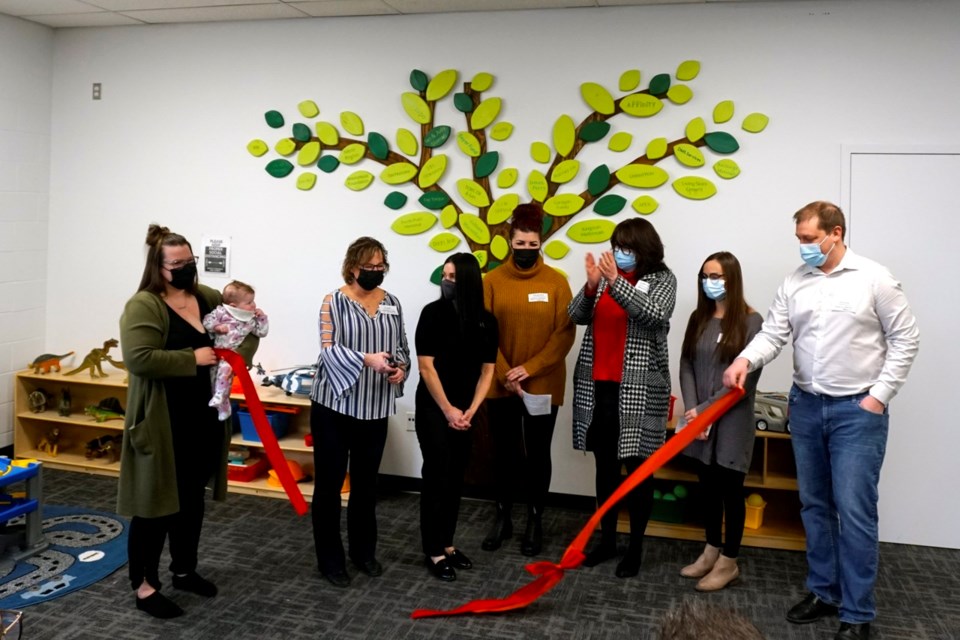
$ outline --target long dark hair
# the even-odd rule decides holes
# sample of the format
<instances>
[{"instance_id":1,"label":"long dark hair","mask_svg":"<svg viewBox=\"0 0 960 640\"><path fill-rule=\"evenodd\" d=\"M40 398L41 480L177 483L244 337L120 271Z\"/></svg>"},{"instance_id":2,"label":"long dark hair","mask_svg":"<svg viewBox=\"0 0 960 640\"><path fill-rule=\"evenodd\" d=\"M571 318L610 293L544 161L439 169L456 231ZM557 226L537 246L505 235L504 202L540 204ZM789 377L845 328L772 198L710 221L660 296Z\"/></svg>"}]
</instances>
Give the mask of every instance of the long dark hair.
<instances>
[{"instance_id":1,"label":"long dark hair","mask_svg":"<svg viewBox=\"0 0 960 640\"><path fill-rule=\"evenodd\" d=\"M188 246L192 255L192 246L182 235L171 232L168 228L152 223L148 228L148 232L145 241L148 249L144 268L138 291L147 291L159 295L165 292L167 281L160 272L163 267L163 247L170 246ZM185 291L195 296L198 292L196 278L190 288Z\"/></svg>"},{"instance_id":2,"label":"long dark hair","mask_svg":"<svg viewBox=\"0 0 960 640\"><path fill-rule=\"evenodd\" d=\"M636 257L637 262L635 274L639 277L668 269L664 262L664 248L658 233L650 222L642 218L635 217L624 220L615 227L611 239L612 247L628 250Z\"/></svg>"},{"instance_id":3,"label":"long dark hair","mask_svg":"<svg viewBox=\"0 0 960 640\"><path fill-rule=\"evenodd\" d=\"M461 252L449 256L444 264L453 263L456 275L454 304L458 314L460 329L462 335L467 338L475 337L483 325L483 317L484 304L482 279L478 262L475 256L470 253Z\"/></svg>"},{"instance_id":4,"label":"long dark hair","mask_svg":"<svg viewBox=\"0 0 960 640\"><path fill-rule=\"evenodd\" d=\"M718 262L722 268L726 292L725 301L726 307L721 323L722 340L717 344L715 353L719 363L731 363L743 349L746 343L746 317L752 310L744 299L741 267L737 258L730 252L721 251L712 254L704 260L696 279L698 296L697 308L692 312L687 326L682 347L683 356L692 361L696 354L696 344L716 310L716 302L707 297L702 286L701 275L707 262L714 260Z\"/></svg>"}]
</instances>

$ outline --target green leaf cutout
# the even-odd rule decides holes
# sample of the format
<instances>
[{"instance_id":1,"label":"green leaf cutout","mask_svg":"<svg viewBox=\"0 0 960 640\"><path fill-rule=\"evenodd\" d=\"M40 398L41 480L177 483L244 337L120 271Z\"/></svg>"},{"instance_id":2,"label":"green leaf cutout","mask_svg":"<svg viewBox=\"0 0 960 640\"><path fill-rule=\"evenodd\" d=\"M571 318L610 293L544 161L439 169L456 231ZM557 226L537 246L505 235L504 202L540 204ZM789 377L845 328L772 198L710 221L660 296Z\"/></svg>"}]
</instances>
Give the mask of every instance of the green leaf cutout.
<instances>
[{"instance_id":1,"label":"green leaf cutout","mask_svg":"<svg viewBox=\"0 0 960 640\"><path fill-rule=\"evenodd\" d=\"M311 139L312 135L310 127L302 123L295 123L292 127L293 138L300 142L307 142Z\"/></svg>"},{"instance_id":2,"label":"green leaf cutout","mask_svg":"<svg viewBox=\"0 0 960 640\"><path fill-rule=\"evenodd\" d=\"M467 93L456 93L453 100L454 106L456 109L464 113L470 113L474 108L474 104L472 99Z\"/></svg>"},{"instance_id":3,"label":"green leaf cutout","mask_svg":"<svg viewBox=\"0 0 960 640\"><path fill-rule=\"evenodd\" d=\"M340 163L339 159L337 157L330 155L325 155L320 158L317 165L320 170L326 173L332 173L339 167Z\"/></svg>"},{"instance_id":4,"label":"green leaf cutout","mask_svg":"<svg viewBox=\"0 0 960 640\"><path fill-rule=\"evenodd\" d=\"M442 146L447 140L452 132L451 127L445 125L441 125L433 128L423 137L423 146L429 148L436 148Z\"/></svg>"},{"instance_id":5,"label":"green leaf cutout","mask_svg":"<svg viewBox=\"0 0 960 640\"><path fill-rule=\"evenodd\" d=\"M614 194L609 194L596 201L593 209L595 213L605 216L611 216L621 212L626 204L626 199L620 195Z\"/></svg>"},{"instance_id":6,"label":"green leaf cutout","mask_svg":"<svg viewBox=\"0 0 960 640\"><path fill-rule=\"evenodd\" d=\"M384 201L385 206L393 210L398 210L404 207L408 199L407 195L398 191L393 191L387 195Z\"/></svg>"},{"instance_id":7,"label":"green leaf cutout","mask_svg":"<svg viewBox=\"0 0 960 640\"><path fill-rule=\"evenodd\" d=\"M482 154L476 162L475 173L477 178L485 178L492 174L497 168L499 161L499 154L496 150Z\"/></svg>"},{"instance_id":8,"label":"green leaf cutout","mask_svg":"<svg viewBox=\"0 0 960 640\"><path fill-rule=\"evenodd\" d=\"M382 134L375 132L369 132L367 143L370 151L376 159L385 160L389 154L389 144L387 140Z\"/></svg>"},{"instance_id":9,"label":"green leaf cutout","mask_svg":"<svg viewBox=\"0 0 960 640\"><path fill-rule=\"evenodd\" d=\"M610 130L610 124L605 121L594 121L582 127L579 133L579 138L587 142L595 142L604 138Z\"/></svg>"},{"instance_id":10,"label":"green leaf cutout","mask_svg":"<svg viewBox=\"0 0 960 640\"><path fill-rule=\"evenodd\" d=\"M294 170L294 165L290 162L284 159L275 159L267 164L265 168L268 174L276 178L283 178L290 174Z\"/></svg>"},{"instance_id":11,"label":"green leaf cutout","mask_svg":"<svg viewBox=\"0 0 960 640\"><path fill-rule=\"evenodd\" d=\"M669 89L671 85L671 79L669 74L657 74L652 78L648 87L648 90L651 95L657 95L665 94Z\"/></svg>"},{"instance_id":12,"label":"green leaf cutout","mask_svg":"<svg viewBox=\"0 0 960 640\"><path fill-rule=\"evenodd\" d=\"M603 192L607 187L610 181L610 172L607 164L601 164L592 171L587 182L587 189L591 196L596 196Z\"/></svg>"},{"instance_id":13,"label":"green leaf cutout","mask_svg":"<svg viewBox=\"0 0 960 640\"><path fill-rule=\"evenodd\" d=\"M726 132L720 131L708 133L704 136L705 143L711 150L717 153L730 154L739 150L739 144L734 136Z\"/></svg>"},{"instance_id":14,"label":"green leaf cutout","mask_svg":"<svg viewBox=\"0 0 960 640\"><path fill-rule=\"evenodd\" d=\"M450 203L450 197L444 191L428 191L421 196L418 200L422 206L430 210L442 210L446 205Z\"/></svg>"},{"instance_id":15,"label":"green leaf cutout","mask_svg":"<svg viewBox=\"0 0 960 640\"><path fill-rule=\"evenodd\" d=\"M442 280L443 274L443 263L433 270L431 274L429 279L431 283L438 286Z\"/></svg>"},{"instance_id":16,"label":"green leaf cutout","mask_svg":"<svg viewBox=\"0 0 960 640\"><path fill-rule=\"evenodd\" d=\"M271 110L264 113L265 120L268 126L275 129L283 127L285 122L281 113L275 110Z\"/></svg>"},{"instance_id":17,"label":"green leaf cutout","mask_svg":"<svg viewBox=\"0 0 960 640\"><path fill-rule=\"evenodd\" d=\"M611 237L616 226L612 221L606 220L585 220L574 224L569 227L566 234L574 241L582 243L603 243L608 241Z\"/></svg>"},{"instance_id":18,"label":"green leaf cutout","mask_svg":"<svg viewBox=\"0 0 960 640\"><path fill-rule=\"evenodd\" d=\"M429 78L423 71L416 69L411 71L409 80L411 87L417 91L424 91L429 83Z\"/></svg>"}]
</instances>

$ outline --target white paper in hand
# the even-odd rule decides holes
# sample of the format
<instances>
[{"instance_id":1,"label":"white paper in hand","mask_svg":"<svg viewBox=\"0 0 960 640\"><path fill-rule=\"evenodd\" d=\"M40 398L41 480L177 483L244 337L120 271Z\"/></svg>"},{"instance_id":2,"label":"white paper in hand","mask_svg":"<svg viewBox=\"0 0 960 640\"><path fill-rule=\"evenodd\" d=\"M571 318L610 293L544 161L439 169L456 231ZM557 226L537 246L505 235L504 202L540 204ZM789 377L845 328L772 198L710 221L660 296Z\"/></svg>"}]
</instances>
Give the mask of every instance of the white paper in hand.
<instances>
[{"instance_id":1,"label":"white paper in hand","mask_svg":"<svg viewBox=\"0 0 960 640\"><path fill-rule=\"evenodd\" d=\"M525 407L528 413L532 416L547 415L551 413L551 408L552 394L534 394L523 392L522 399Z\"/></svg>"}]
</instances>

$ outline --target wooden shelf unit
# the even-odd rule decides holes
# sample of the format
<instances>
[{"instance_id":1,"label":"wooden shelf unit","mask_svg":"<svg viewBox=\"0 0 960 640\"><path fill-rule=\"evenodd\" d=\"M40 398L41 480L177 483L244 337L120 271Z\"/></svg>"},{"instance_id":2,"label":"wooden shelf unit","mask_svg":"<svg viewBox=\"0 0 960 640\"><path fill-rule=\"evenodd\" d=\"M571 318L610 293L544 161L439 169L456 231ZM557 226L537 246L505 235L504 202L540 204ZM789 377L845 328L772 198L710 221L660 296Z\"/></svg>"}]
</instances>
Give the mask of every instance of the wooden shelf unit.
<instances>
[{"instance_id":1,"label":"wooden shelf unit","mask_svg":"<svg viewBox=\"0 0 960 640\"><path fill-rule=\"evenodd\" d=\"M108 459L88 459L85 454L86 443L96 437L122 434L124 424L118 420L99 422L84 414L84 407L97 404L106 397L117 397L126 408L126 374L123 370L109 369L109 377L92 379L86 371L67 377L60 373L36 374L29 370L16 373L14 399L14 450L16 458L36 458L49 468L111 476L119 476L120 464ZM309 431L309 399L301 396L288 396L277 387L259 387L259 396L264 403L299 407L300 411L292 416L288 433L277 441L288 460L296 460L308 475L313 475L312 447L305 446L304 437ZM268 484L266 476L247 482L228 482L228 491L232 492L286 499L284 489ZM38 449L40 440L55 427L60 429L59 450L56 456ZM37 414L30 409L29 394L38 389L43 389L49 397L47 409ZM60 416L57 410L61 389L68 389L71 395L72 413L67 417ZM260 450L264 447L261 443L244 440L240 433L235 433L230 443ZM300 483L301 491L309 501L313 493L313 482ZM231 397L239 401L244 400L241 393ZM342 495L345 505L349 494Z\"/></svg>"},{"instance_id":2,"label":"wooden shelf unit","mask_svg":"<svg viewBox=\"0 0 960 640\"><path fill-rule=\"evenodd\" d=\"M789 434L764 431L757 431L753 457L745 482L745 493L759 493L766 502L761 527L757 529L745 528L742 545L747 546L793 550L804 550L805 536L800 516L800 506L795 466ZM656 486L665 492L680 484L685 485L689 491L683 523L673 523L650 519L645 535L700 541L704 540L703 525L696 520L698 499L697 492L698 477L694 460L680 454L653 475ZM630 532L628 513L624 509L618 517L618 531L624 533ZM669 438L673 431L668 431Z\"/></svg>"}]
</instances>

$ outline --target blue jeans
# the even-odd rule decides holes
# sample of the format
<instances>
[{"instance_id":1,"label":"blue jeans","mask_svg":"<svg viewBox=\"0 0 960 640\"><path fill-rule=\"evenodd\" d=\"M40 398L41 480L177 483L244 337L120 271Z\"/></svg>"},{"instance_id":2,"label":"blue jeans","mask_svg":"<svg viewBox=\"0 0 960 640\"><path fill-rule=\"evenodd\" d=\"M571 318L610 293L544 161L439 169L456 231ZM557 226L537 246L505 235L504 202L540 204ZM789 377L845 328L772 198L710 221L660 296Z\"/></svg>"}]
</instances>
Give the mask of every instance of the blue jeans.
<instances>
[{"instance_id":1,"label":"blue jeans","mask_svg":"<svg viewBox=\"0 0 960 640\"><path fill-rule=\"evenodd\" d=\"M839 606L839 617L842 622L855 623L870 622L876 615L874 592L878 562L878 482L886 446L889 417L886 411L881 416L860 408L859 403L867 394L839 397L831 397L804 392L794 385L789 393L789 423L797 468L802 520L805 528L808 569L807 588L825 602Z\"/></svg>"}]
</instances>

